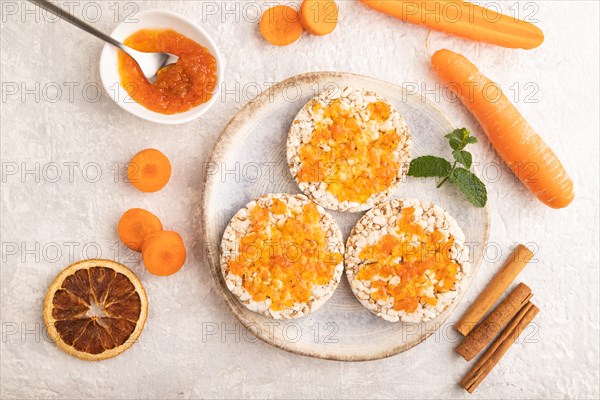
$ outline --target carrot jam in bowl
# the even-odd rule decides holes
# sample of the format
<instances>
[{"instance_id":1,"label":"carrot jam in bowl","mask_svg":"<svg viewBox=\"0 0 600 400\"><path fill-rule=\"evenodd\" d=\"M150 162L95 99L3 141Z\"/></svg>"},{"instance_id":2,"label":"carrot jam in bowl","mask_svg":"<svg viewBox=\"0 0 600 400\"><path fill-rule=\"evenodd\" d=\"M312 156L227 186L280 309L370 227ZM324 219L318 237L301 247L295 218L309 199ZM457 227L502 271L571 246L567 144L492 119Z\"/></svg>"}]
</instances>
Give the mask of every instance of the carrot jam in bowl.
<instances>
[{"instance_id":1,"label":"carrot jam in bowl","mask_svg":"<svg viewBox=\"0 0 600 400\"><path fill-rule=\"evenodd\" d=\"M150 83L144 76L139 67L129 56L109 45L104 47L100 61L100 75L107 94L120 106L138 117L157 123L174 124L189 122L203 115L217 100L223 77L223 63L218 49L209 36L195 23L175 13L159 10L154 10L135 14L130 21L124 21L112 33L113 37L136 50L148 52L167 52L179 56L178 62L159 71L156 82Z\"/></svg>"},{"instance_id":2,"label":"carrot jam in bowl","mask_svg":"<svg viewBox=\"0 0 600 400\"><path fill-rule=\"evenodd\" d=\"M157 30L143 29L130 36L125 40L124 44L137 50L145 52L165 52L178 55L179 61L158 71L156 83L150 83L144 76L140 68L134 60L123 52L119 52L119 70L121 77L121 85L135 101L152 111L165 114L173 114L183 112L208 101L212 96L217 84L217 63L215 57L204 47L174 30Z\"/></svg>"}]
</instances>

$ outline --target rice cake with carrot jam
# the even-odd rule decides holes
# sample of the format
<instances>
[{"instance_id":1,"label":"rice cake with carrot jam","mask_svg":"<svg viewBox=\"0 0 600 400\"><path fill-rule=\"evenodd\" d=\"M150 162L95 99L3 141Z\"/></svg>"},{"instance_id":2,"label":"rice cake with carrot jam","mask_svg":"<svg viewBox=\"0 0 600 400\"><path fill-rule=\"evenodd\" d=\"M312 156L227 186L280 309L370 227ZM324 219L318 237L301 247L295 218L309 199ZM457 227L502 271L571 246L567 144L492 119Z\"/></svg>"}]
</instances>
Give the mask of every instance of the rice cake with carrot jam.
<instances>
[{"instance_id":1,"label":"rice cake with carrot jam","mask_svg":"<svg viewBox=\"0 0 600 400\"><path fill-rule=\"evenodd\" d=\"M348 240L345 255L346 274L352 290L359 301L374 314L390 322L399 321L417 323L434 319L457 299L471 267L468 248L465 244L465 236L454 218L439 206L415 199L393 199L374 208L365 214L354 228Z\"/></svg>"},{"instance_id":2,"label":"rice cake with carrot jam","mask_svg":"<svg viewBox=\"0 0 600 400\"><path fill-rule=\"evenodd\" d=\"M224 231L221 246L221 269L228 288L248 310L276 319L288 319L301 317L318 309L330 298L338 285L343 272L344 241L336 221L320 207L303 195L269 194L249 203L235 214Z\"/></svg>"},{"instance_id":3,"label":"rice cake with carrot jam","mask_svg":"<svg viewBox=\"0 0 600 400\"><path fill-rule=\"evenodd\" d=\"M287 158L291 173L304 193L318 204L328 209L353 212L367 210L388 199L399 185L407 173L411 155L411 138L405 120L392 104L374 92L347 87L330 89L309 101L297 115L289 131L287 142Z\"/></svg>"}]
</instances>

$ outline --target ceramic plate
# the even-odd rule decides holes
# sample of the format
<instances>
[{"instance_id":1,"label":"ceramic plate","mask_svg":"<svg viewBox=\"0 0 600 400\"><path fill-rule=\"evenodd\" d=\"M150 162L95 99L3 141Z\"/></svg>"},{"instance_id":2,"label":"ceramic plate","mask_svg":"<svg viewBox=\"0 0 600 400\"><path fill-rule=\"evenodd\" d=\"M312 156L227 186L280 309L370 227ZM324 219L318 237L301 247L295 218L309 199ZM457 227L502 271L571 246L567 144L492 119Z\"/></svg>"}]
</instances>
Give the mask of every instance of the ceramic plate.
<instances>
[{"instance_id":1,"label":"ceramic plate","mask_svg":"<svg viewBox=\"0 0 600 400\"><path fill-rule=\"evenodd\" d=\"M286 321L272 320L247 310L227 289L219 265L219 247L222 235L231 217L248 202L265 194L278 192L295 193L300 192L288 169L285 149L288 130L298 111L315 95L334 86L350 86L373 90L393 102L407 122L413 138L413 156L436 154L449 156L447 141L443 136L455 128L446 115L433 104L420 95L407 92L397 85L371 78L347 73L317 72L297 76L279 83L252 100L232 119L218 138L205 172L205 189L202 204L204 241L207 245L208 260L216 283L217 291L233 313L249 331L264 341L282 349L298 354L334 360L357 361L385 358L407 350L420 343L442 326L462 297L463 293L452 306L434 320L423 324L389 323L373 315L356 300L344 275L340 284L331 299L319 310L302 318ZM483 257L483 248L489 236L489 214L487 208L480 209L473 207L451 184L436 190L434 180L408 178L396 192L395 197L413 197L434 202L449 211L462 227L471 250L472 269L466 287L470 286ZM350 213L330 212L336 219L346 239L353 226L364 213Z\"/></svg>"}]
</instances>

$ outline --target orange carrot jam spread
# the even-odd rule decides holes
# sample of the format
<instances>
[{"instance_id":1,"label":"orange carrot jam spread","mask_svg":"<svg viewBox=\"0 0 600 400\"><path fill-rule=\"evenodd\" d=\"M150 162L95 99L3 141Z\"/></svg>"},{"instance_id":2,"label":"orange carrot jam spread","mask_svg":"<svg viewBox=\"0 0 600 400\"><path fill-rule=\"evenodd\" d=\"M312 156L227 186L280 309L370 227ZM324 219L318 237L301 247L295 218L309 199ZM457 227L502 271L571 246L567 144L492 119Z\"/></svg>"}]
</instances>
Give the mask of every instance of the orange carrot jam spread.
<instances>
[{"instance_id":1,"label":"orange carrot jam spread","mask_svg":"<svg viewBox=\"0 0 600 400\"><path fill-rule=\"evenodd\" d=\"M327 251L327 234L320 225L320 214L316 206L312 203L304 205L299 212L292 210L281 200L273 198L270 207L258 204L250 211L250 229L241 239L239 256L228 262L230 272L243 278L243 286L257 303L271 298L270 309L277 311L293 307L296 302L307 303L312 295L311 291L314 286L327 284L333 277L336 267L342 260L342 253Z\"/></svg>"},{"instance_id":2,"label":"orange carrot jam spread","mask_svg":"<svg viewBox=\"0 0 600 400\"><path fill-rule=\"evenodd\" d=\"M204 47L179 33L172 30L156 30L144 29L133 34L124 41L125 44L139 51L152 52L167 52L179 56L179 60L173 65L164 68L158 71L156 83L150 83L144 76L140 68L134 60L121 51L118 56L121 84L132 98L139 104L152 111L164 114L173 114L183 112L208 101L212 96L217 84L217 63L215 57Z\"/></svg>"},{"instance_id":3,"label":"orange carrot jam spread","mask_svg":"<svg viewBox=\"0 0 600 400\"><path fill-rule=\"evenodd\" d=\"M410 313L415 312L420 302L434 306L438 303L435 294L449 292L457 280L459 266L449 255L453 242L453 238L446 239L442 233L438 230L428 233L418 224L414 222L414 208L403 208L397 227L397 235L386 234L378 242L371 246L367 245L361 252L359 256L364 262L357 275L357 279L371 281L371 289L378 289L370 294L374 301L388 301L390 297L394 299L393 309Z\"/></svg>"},{"instance_id":4,"label":"orange carrot jam spread","mask_svg":"<svg viewBox=\"0 0 600 400\"><path fill-rule=\"evenodd\" d=\"M384 102L369 103L368 110L370 115L369 122L376 121L378 124L362 123L357 110L344 108L338 98L324 107L319 102L313 105L313 113L323 111L323 119L317 124L309 142L299 148L301 167L297 178L302 182L327 182L327 190L341 202L345 201L363 203L374 194L384 191L392 184L401 165L394 153L401 139L400 135L393 129L381 133L377 126L389 118L391 111L390 105Z\"/></svg>"}]
</instances>

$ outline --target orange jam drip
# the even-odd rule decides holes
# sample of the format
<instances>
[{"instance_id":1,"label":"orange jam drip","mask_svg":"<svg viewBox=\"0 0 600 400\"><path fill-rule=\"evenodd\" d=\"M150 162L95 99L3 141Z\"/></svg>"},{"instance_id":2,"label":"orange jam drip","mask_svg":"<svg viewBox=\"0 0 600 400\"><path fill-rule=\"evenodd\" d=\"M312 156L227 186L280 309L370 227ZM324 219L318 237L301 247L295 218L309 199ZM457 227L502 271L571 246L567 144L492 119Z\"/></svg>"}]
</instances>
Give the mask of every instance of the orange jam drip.
<instances>
[{"instance_id":1,"label":"orange jam drip","mask_svg":"<svg viewBox=\"0 0 600 400\"><path fill-rule=\"evenodd\" d=\"M172 30L156 30L144 29L133 34L124 41L125 44L137 50L148 52L167 52L179 56L179 60L173 65L162 69L158 72L156 83L150 83L144 76L140 68L134 60L121 51L118 55L119 71L122 85L133 100L152 111L164 114L173 114L183 112L208 101L212 96L217 84L217 63L215 57L204 47L183 35Z\"/></svg>"},{"instance_id":2,"label":"orange jam drip","mask_svg":"<svg viewBox=\"0 0 600 400\"><path fill-rule=\"evenodd\" d=\"M328 243L326 233L319 225L320 215L316 206L312 203L304 205L301 212L297 213L288 208L281 200L274 198L270 206L257 204L250 212L250 229L241 239L241 246L239 256L228 262L230 272L243 278L242 284L256 303L271 299L270 310L277 311L293 307L296 302L307 303L311 297L314 286L327 284L333 277L335 268L342 260L342 253L327 251ZM285 215L281 223L272 222L270 215Z\"/></svg>"},{"instance_id":3,"label":"orange jam drip","mask_svg":"<svg viewBox=\"0 0 600 400\"><path fill-rule=\"evenodd\" d=\"M335 100L323 108L323 121L317 124L309 142L300 147L299 152L301 163L298 179L302 182L326 182L328 191L341 202L345 201L363 203L367 201L373 194L384 191L391 185L396 177L400 165L393 153L402 138L394 129L383 132L370 132L368 125L364 128L360 126L356 110L343 108L339 100ZM390 117L391 111L390 106L382 101L367 105L371 120L382 124ZM323 106L316 102L313 106L313 112L318 113Z\"/></svg>"},{"instance_id":4,"label":"orange jam drip","mask_svg":"<svg viewBox=\"0 0 600 400\"><path fill-rule=\"evenodd\" d=\"M370 294L374 301L387 301L391 296L394 300L393 309L410 313L415 312L420 302L434 306L438 303L435 294L450 291L456 282L459 266L450 256L450 250L453 244L453 238L445 239L444 235L438 230L428 233L419 225L414 222L414 208L403 208L397 227L398 236L388 234L383 236L380 241L371 246L367 245L358 256L364 261L355 279L360 280L371 280L371 287L378 290ZM426 275L426 271L435 276L437 283L433 283L431 279ZM392 284L389 280L394 277L399 277L401 282Z\"/></svg>"}]
</instances>

